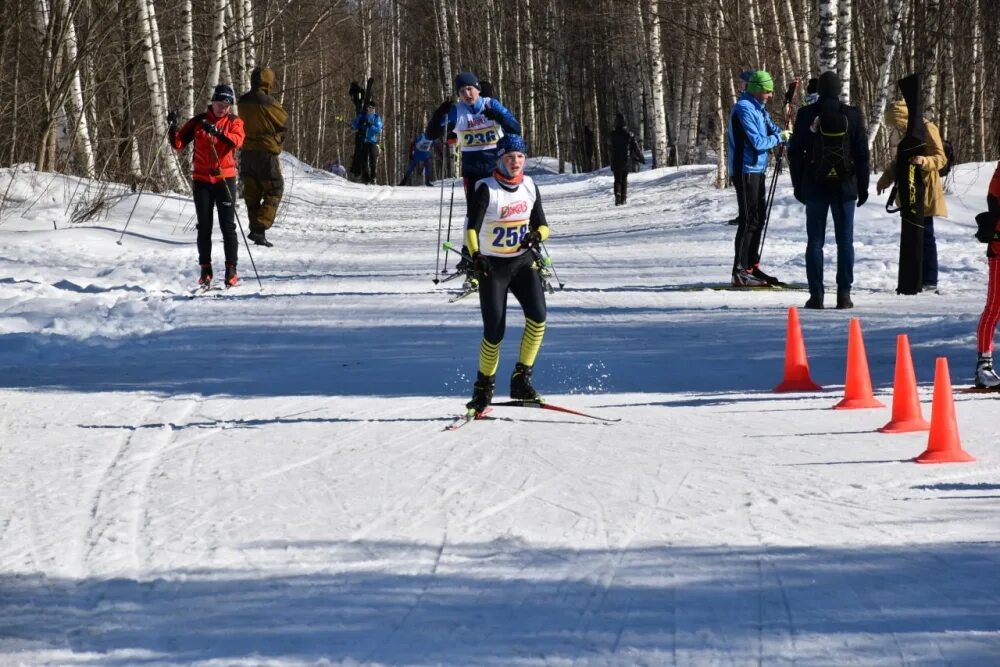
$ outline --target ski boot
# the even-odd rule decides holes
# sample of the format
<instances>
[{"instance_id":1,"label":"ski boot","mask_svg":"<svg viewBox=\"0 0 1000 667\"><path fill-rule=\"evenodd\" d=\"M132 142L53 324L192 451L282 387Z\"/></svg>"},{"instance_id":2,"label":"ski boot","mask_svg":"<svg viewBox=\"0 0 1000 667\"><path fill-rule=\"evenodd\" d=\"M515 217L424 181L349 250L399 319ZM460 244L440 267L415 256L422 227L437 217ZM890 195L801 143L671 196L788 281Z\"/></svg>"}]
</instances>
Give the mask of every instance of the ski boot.
<instances>
[{"instance_id":1,"label":"ski boot","mask_svg":"<svg viewBox=\"0 0 1000 667\"><path fill-rule=\"evenodd\" d=\"M760 269L759 264L757 264L751 269L751 273L754 277L764 281L765 282L770 285L780 284L779 279L766 273Z\"/></svg>"},{"instance_id":2,"label":"ski boot","mask_svg":"<svg viewBox=\"0 0 1000 667\"><path fill-rule=\"evenodd\" d=\"M1000 390L1000 376L998 376L993 367L992 353L981 353L978 358L975 373L975 385L977 389Z\"/></svg>"},{"instance_id":3,"label":"ski boot","mask_svg":"<svg viewBox=\"0 0 1000 667\"><path fill-rule=\"evenodd\" d=\"M232 287L238 284L238 277L236 269L236 263L226 263L225 278L225 283L227 287Z\"/></svg>"},{"instance_id":4,"label":"ski boot","mask_svg":"<svg viewBox=\"0 0 1000 667\"><path fill-rule=\"evenodd\" d=\"M273 247L273 243L266 239L265 230L253 230L248 235L248 239L252 241L256 245L267 247Z\"/></svg>"},{"instance_id":5,"label":"ski boot","mask_svg":"<svg viewBox=\"0 0 1000 667\"><path fill-rule=\"evenodd\" d=\"M542 403L542 399L532 385L531 380L533 368L518 362L512 374L510 384L510 399L536 402Z\"/></svg>"},{"instance_id":6,"label":"ski boot","mask_svg":"<svg viewBox=\"0 0 1000 667\"><path fill-rule=\"evenodd\" d=\"M213 271L211 263L200 264L201 270L201 274L198 280L198 285L208 288L213 280Z\"/></svg>"},{"instance_id":7,"label":"ski boot","mask_svg":"<svg viewBox=\"0 0 1000 667\"><path fill-rule=\"evenodd\" d=\"M746 269L737 268L733 271L732 278L732 287L768 287L769 285L764 279L756 277L750 270Z\"/></svg>"},{"instance_id":8,"label":"ski boot","mask_svg":"<svg viewBox=\"0 0 1000 667\"><path fill-rule=\"evenodd\" d=\"M488 407L492 400L495 388L495 376L487 376L480 372L477 372L477 379L473 386L473 395L471 400L466 404L466 408L474 411L478 414L482 413Z\"/></svg>"}]
</instances>

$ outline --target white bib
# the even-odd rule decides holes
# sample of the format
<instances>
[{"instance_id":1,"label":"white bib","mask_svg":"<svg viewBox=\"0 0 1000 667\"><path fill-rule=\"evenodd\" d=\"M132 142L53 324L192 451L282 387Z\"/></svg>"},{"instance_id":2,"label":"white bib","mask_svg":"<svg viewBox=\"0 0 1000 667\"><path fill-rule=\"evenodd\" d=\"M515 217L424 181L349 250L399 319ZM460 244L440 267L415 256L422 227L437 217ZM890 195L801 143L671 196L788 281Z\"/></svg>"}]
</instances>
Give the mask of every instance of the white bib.
<instances>
[{"instance_id":1,"label":"white bib","mask_svg":"<svg viewBox=\"0 0 1000 667\"><path fill-rule=\"evenodd\" d=\"M530 176L525 176L517 189L512 192L500 186L494 177L490 176L477 182L476 188L489 187L490 199L479 234L479 249L483 255L499 257L514 257L522 254L528 250L520 247L521 240L530 230L530 215L535 203L537 190Z\"/></svg>"}]
</instances>

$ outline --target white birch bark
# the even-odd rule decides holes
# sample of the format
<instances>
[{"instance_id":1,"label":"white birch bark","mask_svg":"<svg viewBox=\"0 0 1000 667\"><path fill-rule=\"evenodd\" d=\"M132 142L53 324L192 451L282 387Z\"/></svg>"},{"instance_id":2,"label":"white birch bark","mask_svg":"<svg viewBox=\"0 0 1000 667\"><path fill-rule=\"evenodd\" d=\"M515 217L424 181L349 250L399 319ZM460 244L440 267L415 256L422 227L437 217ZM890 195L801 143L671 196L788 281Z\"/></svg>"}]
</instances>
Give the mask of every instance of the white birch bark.
<instances>
[{"instance_id":1,"label":"white birch bark","mask_svg":"<svg viewBox=\"0 0 1000 667\"><path fill-rule=\"evenodd\" d=\"M664 95L664 63L661 42L661 18L659 12L657 0L645 0L649 43L650 47L651 77L651 82L653 109L653 144L654 160L657 166L661 167L666 166L668 157L667 126Z\"/></svg>"},{"instance_id":2,"label":"white birch bark","mask_svg":"<svg viewBox=\"0 0 1000 667\"><path fill-rule=\"evenodd\" d=\"M181 22L179 40L181 65L180 69L182 110L184 118L191 118L194 114L194 62L193 37L192 0L182 0L181 7Z\"/></svg>"},{"instance_id":3,"label":"white birch bark","mask_svg":"<svg viewBox=\"0 0 1000 667\"><path fill-rule=\"evenodd\" d=\"M926 65L924 69L926 74L924 78L924 113L926 118L938 118L938 101L939 65L938 58L940 41L937 35L937 31L933 29L928 29L926 35L928 42L924 53ZM940 19L940 0L926 0L926 12L928 17L932 17L936 21Z\"/></svg>"},{"instance_id":4,"label":"white birch bark","mask_svg":"<svg viewBox=\"0 0 1000 667\"><path fill-rule=\"evenodd\" d=\"M46 171L54 165L55 135L54 131L55 121L54 117L55 111L51 91L54 84L54 54L51 47L53 25L47 0L35 0L33 7L31 24L42 47L41 52L42 59L41 70L43 79L40 88L43 127L38 139L35 157L35 170Z\"/></svg>"},{"instance_id":5,"label":"white birch bark","mask_svg":"<svg viewBox=\"0 0 1000 667\"><path fill-rule=\"evenodd\" d=\"M891 79L892 65L899 42L902 24L909 4L908 0L890 0L890 24L887 30L883 50L883 55L879 70L878 82L875 89L876 100L871 110L867 129L869 150L871 149L879 130L891 90Z\"/></svg>"},{"instance_id":6,"label":"white birch bark","mask_svg":"<svg viewBox=\"0 0 1000 667\"><path fill-rule=\"evenodd\" d=\"M69 0L60 0L60 11L65 22L64 46L67 66L73 68L70 92L67 101L72 128L71 133L80 163L79 168L84 176L91 178L95 176L96 171L94 154L89 131L89 127L81 82L76 33L73 14Z\"/></svg>"},{"instance_id":7,"label":"white birch bark","mask_svg":"<svg viewBox=\"0 0 1000 667\"><path fill-rule=\"evenodd\" d=\"M980 24L980 5L979 0L975 0L971 9L973 28L973 45L970 85L974 97L969 109L969 126L973 129L974 143L974 151L973 160L982 162L986 160L986 123L984 99L985 93L981 86L980 81L985 82L983 39Z\"/></svg>"},{"instance_id":8,"label":"white birch bark","mask_svg":"<svg viewBox=\"0 0 1000 667\"><path fill-rule=\"evenodd\" d=\"M819 0L818 17L819 21L818 36L818 46L816 58L818 70L822 73L828 71L837 71L837 26L838 4L837 0Z\"/></svg>"},{"instance_id":9,"label":"white birch bark","mask_svg":"<svg viewBox=\"0 0 1000 667\"><path fill-rule=\"evenodd\" d=\"M209 62L209 67L207 75L207 83L212 88L220 82L224 45L225 16L227 0L215 0L214 9L214 23L212 33L212 47Z\"/></svg>"},{"instance_id":10,"label":"white birch bark","mask_svg":"<svg viewBox=\"0 0 1000 667\"><path fill-rule=\"evenodd\" d=\"M449 32L446 0L434 0L437 32L437 38L440 60L441 91L444 99L450 99L454 98L452 83L453 76L450 52L450 37Z\"/></svg>"},{"instance_id":11,"label":"white birch bark","mask_svg":"<svg viewBox=\"0 0 1000 667\"><path fill-rule=\"evenodd\" d=\"M161 101L163 108L169 108L169 98L168 94L166 73L162 51L160 36L155 10L154 0L148 0L147 7L147 17L152 43L152 52L157 71L157 75L160 83L159 89L161 96Z\"/></svg>"},{"instance_id":12,"label":"white birch bark","mask_svg":"<svg viewBox=\"0 0 1000 667\"><path fill-rule=\"evenodd\" d=\"M243 12L244 34L247 72L250 73L257 67L256 52L253 0L237 0L243 2ZM249 91L249 73L246 86Z\"/></svg>"},{"instance_id":13,"label":"white birch bark","mask_svg":"<svg viewBox=\"0 0 1000 667\"><path fill-rule=\"evenodd\" d=\"M699 120L701 116L702 98L706 68L705 64L709 56L708 52L710 41L706 39L700 47L701 52L695 64L695 73L691 80L691 89L690 94L691 106L689 111L690 115L690 120L688 124L687 149L687 157L690 163L694 161L692 157L696 155L699 126Z\"/></svg>"},{"instance_id":14,"label":"white birch bark","mask_svg":"<svg viewBox=\"0 0 1000 667\"><path fill-rule=\"evenodd\" d=\"M800 64L802 68L799 73L802 77L807 79L813 70L811 54L812 53L810 37L808 11L802 11L798 12L798 20L796 20L797 13L793 10L792 0L785 0L786 4L786 8L797 30L798 36L798 42L797 47L799 51ZM808 7L810 0L806 0L806 7Z\"/></svg>"},{"instance_id":15,"label":"white birch bark","mask_svg":"<svg viewBox=\"0 0 1000 667\"><path fill-rule=\"evenodd\" d=\"M756 0L747 0L748 25L744 27L744 34L747 34L750 38L754 59L754 68L766 68L766 63L762 62L759 37L758 17L760 14Z\"/></svg>"},{"instance_id":16,"label":"white birch bark","mask_svg":"<svg viewBox=\"0 0 1000 667\"><path fill-rule=\"evenodd\" d=\"M523 130L529 138L534 139L536 135L535 119L535 99L534 95L535 87L534 53L533 30L530 0L525 0L525 52L527 56L524 61L527 81L522 84L526 91L526 96L524 112L524 118L525 122Z\"/></svg>"},{"instance_id":17,"label":"white birch bark","mask_svg":"<svg viewBox=\"0 0 1000 667\"><path fill-rule=\"evenodd\" d=\"M724 22L725 17L721 0L715 3L714 11L715 17L710 23L712 66L715 76L714 96L713 103L715 107L716 131L716 138L715 147L717 154L716 175L715 186L720 189L724 188L727 183L726 127L725 112L723 108L722 82L727 78L732 79L724 75L721 64L721 54L722 48L720 32L720 27Z\"/></svg>"},{"instance_id":18,"label":"white birch bark","mask_svg":"<svg viewBox=\"0 0 1000 667\"><path fill-rule=\"evenodd\" d=\"M852 76L852 50L853 46L852 31L852 0L838 0L837 51L837 69L838 77L842 84L841 88L840 99L844 104L850 104L850 91Z\"/></svg>"}]
</instances>

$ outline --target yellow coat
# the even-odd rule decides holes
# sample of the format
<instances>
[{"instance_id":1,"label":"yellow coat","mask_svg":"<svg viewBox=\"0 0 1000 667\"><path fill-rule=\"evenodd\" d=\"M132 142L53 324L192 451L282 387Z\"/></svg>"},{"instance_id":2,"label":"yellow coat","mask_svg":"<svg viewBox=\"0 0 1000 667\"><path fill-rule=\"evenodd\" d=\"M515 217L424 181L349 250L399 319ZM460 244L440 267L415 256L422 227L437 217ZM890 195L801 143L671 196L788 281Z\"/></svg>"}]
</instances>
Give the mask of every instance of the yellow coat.
<instances>
[{"instance_id":1,"label":"yellow coat","mask_svg":"<svg viewBox=\"0 0 1000 667\"><path fill-rule=\"evenodd\" d=\"M925 188L924 207L924 216L929 217L947 216L947 210L939 168L946 167L947 161L939 131L935 123L925 120L926 142L923 154L927 159L922 168ZM887 127L897 129L901 132L905 132L908 120L908 111L904 101L897 101L888 107L885 113L885 122ZM896 162L894 158L887 166L877 184L877 189L881 191L891 187L895 180Z\"/></svg>"}]
</instances>

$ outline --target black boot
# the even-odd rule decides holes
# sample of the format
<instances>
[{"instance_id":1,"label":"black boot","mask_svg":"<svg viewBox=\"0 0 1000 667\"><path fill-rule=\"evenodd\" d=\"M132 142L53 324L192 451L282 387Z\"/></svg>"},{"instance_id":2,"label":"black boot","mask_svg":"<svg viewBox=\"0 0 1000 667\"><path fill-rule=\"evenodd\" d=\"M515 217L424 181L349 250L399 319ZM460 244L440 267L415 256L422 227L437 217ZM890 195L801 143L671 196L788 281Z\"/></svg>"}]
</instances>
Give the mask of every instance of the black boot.
<instances>
[{"instance_id":1,"label":"black boot","mask_svg":"<svg viewBox=\"0 0 1000 667\"><path fill-rule=\"evenodd\" d=\"M466 405L467 409L473 410L477 413L481 413L488 407L492 400L495 388L495 376L487 376L480 372L477 372L477 379L473 386L473 394L472 398Z\"/></svg>"},{"instance_id":2,"label":"black boot","mask_svg":"<svg viewBox=\"0 0 1000 667\"><path fill-rule=\"evenodd\" d=\"M837 302L836 309L851 309L854 305L850 295L850 290L838 290L837 297Z\"/></svg>"},{"instance_id":3,"label":"black boot","mask_svg":"<svg viewBox=\"0 0 1000 667\"><path fill-rule=\"evenodd\" d=\"M238 277L235 263L228 263L227 261L225 271L225 283L227 287L235 286L238 282Z\"/></svg>"},{"instance_id":4,"label":"black boot","mask_svg":"<svg viewBox=\"0 0 1000 667\"><path fill-rule=\"evenodd\" d=\"M517 363L511 377L510 386L510 399L519 400L541 402L541 397L531 384L532 368L521 363Z\"/></svg>"},{"instance_id":5,"label":"black boot","mask_svg":"<svg viewBox=\"0 0 1000 667\"><path fill-rule=\"evenodd\" d=\"M201 268L201 275L197 283L206 287L209 286L213 278L213 271L211 263L200 264Z\"/></svg>"},{"instance_id":6,"label":"black boot","mask_svg":"<svg viewBox=\"0 0 1000 667\"><path fill-rule=\"evenodd\" d=\"M819 294L817 295L811 295L810 297L804 305L805 308L810 309L824 309L824 294Z\"/></svg>"},{"instance_id":7,"label":"black boot","mask_svg":"<svg viewBox=\"0 0 1000 667\"><path fill-rule=\"evenodd\" d=\"M252 230L248 235L249 240L253 242L257 245L268 247L273 247L273 243L272 243L266 239L265 231L262 229L258 230Z\"/></svg>"}]
</instances>

